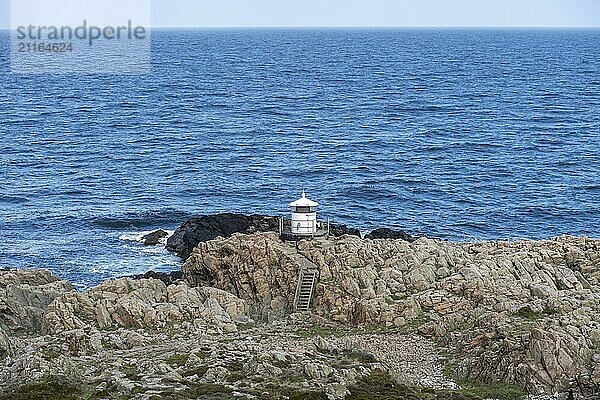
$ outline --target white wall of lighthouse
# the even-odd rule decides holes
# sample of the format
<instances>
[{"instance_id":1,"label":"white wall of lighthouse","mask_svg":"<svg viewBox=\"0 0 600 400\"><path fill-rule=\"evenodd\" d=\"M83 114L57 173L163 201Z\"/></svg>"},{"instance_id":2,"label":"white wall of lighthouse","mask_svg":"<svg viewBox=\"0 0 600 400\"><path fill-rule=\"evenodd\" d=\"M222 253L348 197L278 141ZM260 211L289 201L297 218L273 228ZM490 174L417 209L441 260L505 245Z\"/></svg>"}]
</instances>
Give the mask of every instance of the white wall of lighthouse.
<instances>
[{"instance_id":1,"label":"white wall of lighthouse","mask_svg":"<svg viewBox=\"0 0 600 400\"><path fill-rule=\"evenodd\" d=\"M304 191L301 198L289 204L292 212L291 233L297 235L313 235L317 233L317 211L318 203L307 198Z\"/></svg>"}]
</instances>

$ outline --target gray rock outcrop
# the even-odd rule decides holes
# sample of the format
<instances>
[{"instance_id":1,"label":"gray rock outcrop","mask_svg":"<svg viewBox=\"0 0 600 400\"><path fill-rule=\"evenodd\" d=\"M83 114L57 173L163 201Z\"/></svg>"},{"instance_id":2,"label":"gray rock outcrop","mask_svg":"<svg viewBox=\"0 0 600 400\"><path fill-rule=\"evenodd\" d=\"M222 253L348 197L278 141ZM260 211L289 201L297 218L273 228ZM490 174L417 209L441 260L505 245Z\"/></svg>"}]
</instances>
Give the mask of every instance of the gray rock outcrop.
<instances>
[{"instance_id":1,"label":"gray rock outcrop","mask_svg":"<svg viewBox=\"0 0 600 400\"><path fill-rule=\"evenodd\" d=\"M190 287L184 280L168 285L159 280L122 278L108 281L85 292L72 291L69 284L41 271L0 271L0 278L5 286L16 285L39 295L37 304L29 295L13 298L11 290L0 292L0 299L15 309L33 307L36 323L31 325L29 319L15 330L19 337L11 336L0 327L0 398L94 398L103 399L200 398L240 398L244 399L302 397L342 399L349 393L349 386L358 379L383 367L373 359L328 345L329 353L323 353L314 345L312 337L296 334L303 324L275 324L271 326L256 326L248 316L247 302L215 287ZM429 367L438 372L443 367L438 363Z\"/></svg>"},{"instance_id":2,"label":"gray rock outcrop","mask_svg":"<svg viewBox=\"0 0 600 400\"><path fill-rule=\"evenodd\" d=\"M213 285L248 301L252 316L269 320L291 312L298 274L298 257L306 257L320 268L320 279L315 291L314 310L322 317L342 324L371 325L401 328L418 326L419 331L446 344L456 357L454 368L456 375L490 381L499 380L516 383L536 393L548 393L575 388L582 393L600 393L595 356L600 350L600 241L583 238L563 237L547 241L468 243L452 243L422 238L412 244L402 240L368 240L347 236L338 239L301 241L297 250L270 233L239 235L199 244L182 268L192 283Z\"/></svg>"},{"instance_id":3,"label":"gray rock outcrop","mask_svg":"<svg viewBox=\"0 0 600 400\"><path fill-rule=\"evenodd\" d=\"M149 279L136 280L123 278L106 282L84 293L71 292L55 299L48 307L43 317L42 330L43 334L53 334L80 329L96 328L102 330L112 330L120 328L141 329L155 331L178 325L186 321L200 325L213 325L225 330L236 330L234 319L238 321L246 319L247 307L244 301L228 293L215 288L191 288L184 282L167 286L161 280Z\"/></svg>"},{"instance_id":4,"label":"gray rock outcrop","mask_svg":"<svg viewBox=\"0 0 600 400\"><path fill-rule=\"evenodd\" d=\"M57 297L74 290L72 285L68 282L60 280L48 272L41 270L23 270L21 271L1 271L0 276L0 329L11 336L40 333L43 315L49 304Z\"/></svg>"},{"instance_id":5,"label":"gray rock outcrop","mask_svg":"<svg viewBox=\"0 0 600 400\"><path fill-rule=\"evenodd\" d=\"M456 399L478 399L457 386L465 378L479 382L515 384L533 394L573 393L575 399L596 399L600 389L600 241L584 238L562 237L545 241L452 243L422 238L410 243L404 240L382 239L372 240L351 236L286 243L273 232L234 234L198 243L183 266L184 280L178 275L168 279L113 279L82 293L45 271L0 271L0 394L9 396L23 383L57 377L74 384L76 393L97 395L101 398L131 398L147 400L153 396L191 398L205 392L217 398L284 398L292 396L342 399L362 384L374 384L388 375L409 385L422 385ZM320 269L310 313L294 313L293 305L300 265Z\"/></svg>"},{"instance_id":6,"label":"gray rock outcrop","mask_svg":"<svg viewBox=\"0 0 600 400\"><path fill-rule=\"evenodd\" d=\"M278 231L279 221L278 217L274 217L225 213L226 214L209 215L192 218L181 225L167 241L167 249L175 253L182 258L186 259L194 248L200 243L208 241L220 236L227 237L235 233L244 233L248 234L258 232Z\"/></svg>"}]
</instances>

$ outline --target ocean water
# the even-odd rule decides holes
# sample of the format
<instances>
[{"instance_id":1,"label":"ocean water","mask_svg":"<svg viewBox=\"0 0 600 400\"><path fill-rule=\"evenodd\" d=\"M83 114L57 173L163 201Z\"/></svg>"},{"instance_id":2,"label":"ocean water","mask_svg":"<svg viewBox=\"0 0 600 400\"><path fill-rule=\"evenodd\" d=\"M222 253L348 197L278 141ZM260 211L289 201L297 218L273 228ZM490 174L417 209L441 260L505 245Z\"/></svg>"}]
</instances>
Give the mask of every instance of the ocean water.
<instances>
[{"instance_id":1,"label":"ocean water","mask_svg":"<svg viewBox=\"0 0 600 400\"><path fill-rule=\"evenodd\" d=\"M179 260L159 247L147 248L132 240L142 232L158 228L174 229L191 215L230 211L267 214L287 214L287 205L304 190L322 204L321 215L365 230L386 226L456 241L493 239L548 238L562 234L600 236L600 30L322 29L236 29L153 31L152 73L141 75L18 75L9 73L8 32L0 33L0 268L46 268L84 288L109 277L155 270L166 271L179 268Z\"/></svg>"}]
</instances>

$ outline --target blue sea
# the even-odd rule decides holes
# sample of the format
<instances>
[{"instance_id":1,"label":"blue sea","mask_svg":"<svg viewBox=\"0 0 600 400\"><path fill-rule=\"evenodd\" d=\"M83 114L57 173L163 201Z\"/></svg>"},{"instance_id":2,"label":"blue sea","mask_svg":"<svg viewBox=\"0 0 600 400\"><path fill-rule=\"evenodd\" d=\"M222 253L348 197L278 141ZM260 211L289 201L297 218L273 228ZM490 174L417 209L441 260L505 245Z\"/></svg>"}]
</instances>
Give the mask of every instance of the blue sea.
<instances>
[{"instance_id":1,"label":"blue sea","mask_svg":"<svg viewBox=\"0 0 600 400\"><path fill-rule=\"evenodd\" d=\"M396 29L224 29L216 30L168 30L152 32L152 72L143 75L11 74L7 32L0 33L0 268L46 268L84 288L109 277L180 268L180 261L160 247L145 247L133 240L141 233L159 228L172 230L192 215L232 212L286 215L288 202L298 198L302 190L322 204L321 217L367 230L385 226L455 241L528 238L539 239L565 234L600 237L600 30Z\"/></svg>"}]
</instances>

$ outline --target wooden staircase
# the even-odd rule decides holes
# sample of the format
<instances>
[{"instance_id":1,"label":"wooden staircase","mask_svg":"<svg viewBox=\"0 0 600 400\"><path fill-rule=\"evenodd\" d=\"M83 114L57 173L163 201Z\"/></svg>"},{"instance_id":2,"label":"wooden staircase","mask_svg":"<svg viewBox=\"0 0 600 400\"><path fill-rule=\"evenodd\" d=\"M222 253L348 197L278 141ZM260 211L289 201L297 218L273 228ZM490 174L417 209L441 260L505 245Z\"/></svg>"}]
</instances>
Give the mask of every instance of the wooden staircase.
<instances>
[{"instance_id":1,"label":"wooden staircase","mask_svg":"<svg viewBox=\"0 0 600 400\"><path fill-rule=\"evenodd\" d=\"M314 269L308 270L310 269L301 268L299 275L298 283L296 293L294 304L295 311L308 311L311 303L314 290L319 274L318 270Z\"/></svg>"},{"instance_id":2,"label":"wooden staircase","mask_svg":"<svg viewBox=\"0 0 600 400\"><path fill-rule=\"evenodd\" d=\"M299 270L298 271L298 281L293 306L295 312L301 312L309 310L313 297L317 282L320 276L319 267L306 256L299 251L297 247L297 242L295 247L290 246L285 250L288 255L297 261Z\"/></svg>"}]
</instances>

